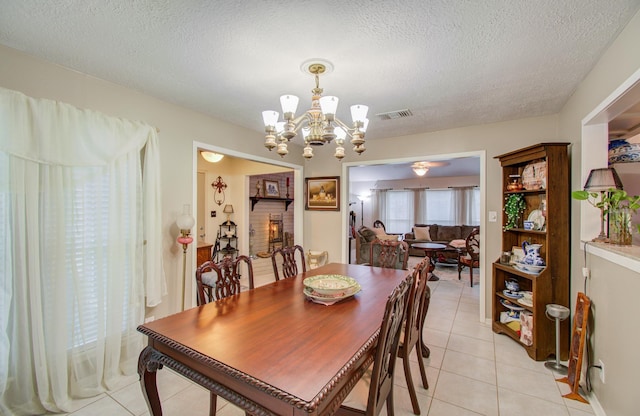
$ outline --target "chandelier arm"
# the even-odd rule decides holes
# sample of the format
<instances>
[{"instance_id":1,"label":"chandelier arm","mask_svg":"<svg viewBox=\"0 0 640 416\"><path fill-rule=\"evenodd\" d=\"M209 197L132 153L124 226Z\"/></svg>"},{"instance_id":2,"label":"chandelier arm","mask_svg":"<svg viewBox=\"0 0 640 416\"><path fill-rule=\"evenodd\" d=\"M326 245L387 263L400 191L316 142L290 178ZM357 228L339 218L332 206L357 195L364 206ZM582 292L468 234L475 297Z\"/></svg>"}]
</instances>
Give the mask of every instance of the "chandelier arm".
<instances>
[{"instance_id":1,"label":"chandelier arm","mask_svg":"<svg viewBox=\"0 0 640 416\"><path fill-rule=\"evenodd\" d=\"M352 137L352 133L356 130L353 128L348 127L345 123L340 120L339 118L335 117L333 121L344 130L346 134L350 137Z\"/></svg>"}]
</instances>

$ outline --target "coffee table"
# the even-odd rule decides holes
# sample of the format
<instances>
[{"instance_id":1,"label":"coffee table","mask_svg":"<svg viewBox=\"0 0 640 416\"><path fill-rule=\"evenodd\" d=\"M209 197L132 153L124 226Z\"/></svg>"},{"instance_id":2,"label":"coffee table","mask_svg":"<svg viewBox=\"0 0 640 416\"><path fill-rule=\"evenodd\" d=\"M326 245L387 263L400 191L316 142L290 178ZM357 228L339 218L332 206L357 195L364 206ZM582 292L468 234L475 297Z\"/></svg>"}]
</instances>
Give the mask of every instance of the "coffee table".
<instances>
[{"instance_id":1,"label":"coffee table","mask_svg":"<svg viewBox=\"0 0 640 416\"><path fill-rule=\"evenodd\" d=\"M431 262L429 270L430 276L428 281L438 281L439 277L434 274L436 258L438 253L447 249L447 245L438 243L414 243L410 245L413 248L421 249L425 251L425 256L430 258Z\"/></svg>"}]
</instances>

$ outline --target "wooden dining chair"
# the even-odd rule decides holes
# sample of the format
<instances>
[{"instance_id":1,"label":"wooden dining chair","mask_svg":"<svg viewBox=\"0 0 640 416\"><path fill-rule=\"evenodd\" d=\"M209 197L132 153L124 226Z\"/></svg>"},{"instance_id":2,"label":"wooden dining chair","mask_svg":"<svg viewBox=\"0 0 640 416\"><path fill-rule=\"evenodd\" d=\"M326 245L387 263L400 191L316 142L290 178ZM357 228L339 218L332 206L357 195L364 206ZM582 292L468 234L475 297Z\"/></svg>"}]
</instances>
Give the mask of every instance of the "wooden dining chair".
<instances>
[{"instance_id":1,"label":"wooden dining chair","mask_svg":"<svg viewBox=\"0 0 640 416\"><path fill-rule=\"evenodd\" d=\"M387 301L381 325L374 359L373 366L366 370L361 378L335 414L344 416L353 415L359 415L372 416L380 414L385 402L388 416L394 416L393 393L393 378L402 327L407 309L406 305L409 292L413 284L413 275L409 275L401 284L394 289Z\"/></svg>"},{"instance_id":2,"label":"wooden dining chair","mask_svg":"<svg viewBox=\"0 0 640 416\"><path fill-rule=\"evenodd\" d=\"M465 254L462 250L458 250L458 273L459 281L461 278L461 272L464 267L468 267L470 275L470 285L473 286L473 268L479 268L480 264L479 257L480 253L479 228L474 228L465 241Z\"/></svg>"},{"instance_id":3,"label":"wooden dining chair","mask_svg":"<svg viewBox=\"0 0 640 416\"><path fill-rule=\"evenodd\" d=\"M371 242L370 247L369 265L377 267L400 269L408 269L409 246L405 241L385 240L377 239Z\"/></svg>"},{"instance_id":4,"label":"wooden dining chair","mask_svg":"<svg viewBox=\"0 0 640 416\"><path fill-rule=\"evenodd\" d=\"M304 250L300 245L296 245L292 246L284 247L274 250L271 256L273 269L276 281L280 280L278 262L279 257L281 260L280 268L284 279L296 276L299 272L298 262L296 260L296 252L299 253L301 272L306 272L306 266Z\"/></svg>"},{"instance_id":5,"label":"wooden dining chair","mask_svg":"<svg viewBox=\"0 0 640 416\"><path fill-rule=\"evenodd\" d=\"M239 256L235 259L228 255L219 262L208 261L202 264L196 269L197 297L197 304L198 306L234 295L240 293L241 289L241 269L243 264L246 265L247 273L248 277L249 289L254 289L254 282L252 262L250 258L244 255Z\"/></svg>"},{"instance_id":6,"label":"wooden dining chair","mask_svg":"<svg viewBox=\"0 0 640 416\"><path fill-rule=\"evenodd\" d=\"M252 262L250 258L242 254L235 259L226 254L220 262L216 263L212 261L208 261L200 265L196 270L197 294L197 305L199 306L234 295L239 294L242 288L240 280L241 278L241 265L245 263L247 270L249 285L249 289L254 289L254 283ZM209 416L216 416L217 400L217 395L210 391L210 407Z\"/></svg>"},{"instance_id":7,"label":"wooden dining chair","mask_svg":"<svg viewBox=\"0 0 640 416\"><path fill-rule=\"evenodd\" d=\"M415 266L412 273L413 279L413 284L409 295L403 333L398 352L398 357L402 358L406 382L409 392L414 414L419 415L420 409L411 373L410 362L410 353L415 349L421 375L423 387L428 390L428 383L425 365L423 360L421 348L423 344L422 331L430 300L431 291L427 284L430 262L430 258L426 257Z\"/></svg>"}]
</instances>

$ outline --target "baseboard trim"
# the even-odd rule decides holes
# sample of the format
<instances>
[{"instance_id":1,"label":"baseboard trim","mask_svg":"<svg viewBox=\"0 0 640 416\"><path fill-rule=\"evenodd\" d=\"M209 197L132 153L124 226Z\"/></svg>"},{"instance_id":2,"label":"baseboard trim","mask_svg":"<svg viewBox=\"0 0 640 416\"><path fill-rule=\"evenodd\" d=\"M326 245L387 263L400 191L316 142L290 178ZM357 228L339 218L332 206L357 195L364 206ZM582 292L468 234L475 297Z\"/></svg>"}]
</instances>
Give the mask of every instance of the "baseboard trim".
<instances>
[{"instance_id":1,"label":"baseboard trim","mask_svg":"<svg viewBox=\"0 0 640 416\"><path fill-rule=\"evenodd\" d=\"M592 392L588 392L587 398L596 416L606 416L606 413L599 402L596 395Z\"/></svg>"}]
</instances>

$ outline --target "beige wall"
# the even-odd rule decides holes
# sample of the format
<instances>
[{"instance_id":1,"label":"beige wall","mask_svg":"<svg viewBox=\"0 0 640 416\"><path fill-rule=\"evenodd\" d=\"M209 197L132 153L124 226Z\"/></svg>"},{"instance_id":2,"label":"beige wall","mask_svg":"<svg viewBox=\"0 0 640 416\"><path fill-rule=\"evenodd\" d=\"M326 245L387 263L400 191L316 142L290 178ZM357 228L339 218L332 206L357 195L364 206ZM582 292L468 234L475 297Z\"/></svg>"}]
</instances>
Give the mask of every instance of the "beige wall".
<instances>
[{"instance_id":1,"label":"beige wall","mask_svg":"<svg viewBox=\"0 0 640 416\"><path fill-rule=\"evenodd\" d=\"M160 305L147 311L147 316L161 317L175 312L181 307L182 277L182 250L175 241L179 233L175 223L177 217L182 211L184 204L194 204L195 181L194 172L197 161L194 157L193 142L201 142L243 153L253 153L264 159L272 159L278 163L280 158L277 154L264 151L262 134L210 118L200 113L162 101L134 90L123 87L52 64L26 55L13 49L0 45L0 87L19 91L33 97L51 99L65 102L81 108L87 108L99 111L111 116L143 121L159 129L161 163L163 244L164 250L164 266L168 289L168 294ZM194 250L190 247L187 258L187 291L192 280L195 257ZM303 164L302 158L291 154L287 162Z\"/></svg>"},{"instance_id":2,"label":"beige wall","mask_svg":"<svg viewBox=\"0 0 640 416\"><path fill-rule=\"evenodd\" d=\"M637 295L640 291L640 274L617 264L589 254L585 263L591 270L591 277L587 284L587 295L592 299L593 313L592 355L596 361L602 358L606 368L606 384L599 383L598 370L592 370L593 391L598 401L608 416L637 414L640 407L640 401L634 381L640 370L640 360L637 355L638 335L625 317L634 315L638 308ZM582 188L580 153L581 122L588 115L620 85L640 68L640 48L637 43L640 38L640 11L634 17L579 87L560 113L560 130L562 135L575 143L572 160L572 189ZM575 305L576 293L584 290L584 281L581 271L584 264L583 252L580 247L580 204L574 200L572 207L572 305Z\"/></svg>"},{"instance_id":3,"label":"beige wall","mask_svg":"<svg viewBox=\"0 0 640 416\"><path fill-rule=\"evenodd\" d=\"M162 304L147 314L159 317L175 312L180 304L179 295L181 284L181 250L174 241L178 233L174 222L184 203L192 203L195 186L194 173L193 141L197 141L268 159L279 160L276 154L264 151L262 134L213 119L194 111L161 101L147 95L32 58L0 45L0 86L20 91L30 96L48 98L66 102L82 108L90 108L114 116L144 121L160 129L160 148L162 167L162 193L164 263L170 293ZM637 44L640 34L640 13L632 21L581 85L560 114L416 135L367 141L367 152L359 157L349 154L344 162L380 160L473 152L486 152L486 174L480 184L487 193L483 213L491 211L500 212L502 199L500 167L494 156L525 146L546 141L567 141L572 143L572 189L580 188L580 131L582 118L640 66L640 49ZM628 333L633 322L618 315L600 314L601 320L596 322L596 328L617 328L610 332L621 340L604 345L603 337L610 331L595 332L595 352L603 356L612 372L608 373L606 386L596 385L596 394L609 415L623 415L627 409L640 408L638 396L631 393L622 398L615 391L627 391L638 371L634 342L629 342ZM634 294L640 293L640 279L637 274L617 267L615 275L604 271L610 266L593 259L593 279L599 279L589 294L600 311L609 303L617 303L617 307L635 304ZM303 246L326 247L332 259L344 259L342 217L348 213L348 209L339 212L303 211ZM303 177L342 175L342 165L331 156L332 152L319 150L311 161L305 163L293 147L286 161L304 167ZM582 256L578 246L579 234L579 205L573 202L572 207L572 288L573 298L582 285L580 274ZM501 228L499 223L486 222L483 226L486 242L486 260L483 266L488 279L491 275L491 263L500 253ZM633 316L633 307L629 306L624 317ZM604 290L603 286L605 276L612 281ZM192 256L188 261L187 270L191 270ZM636 367L624 363L635 362Z\"/></svg>"}]
</instances>

